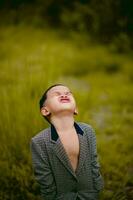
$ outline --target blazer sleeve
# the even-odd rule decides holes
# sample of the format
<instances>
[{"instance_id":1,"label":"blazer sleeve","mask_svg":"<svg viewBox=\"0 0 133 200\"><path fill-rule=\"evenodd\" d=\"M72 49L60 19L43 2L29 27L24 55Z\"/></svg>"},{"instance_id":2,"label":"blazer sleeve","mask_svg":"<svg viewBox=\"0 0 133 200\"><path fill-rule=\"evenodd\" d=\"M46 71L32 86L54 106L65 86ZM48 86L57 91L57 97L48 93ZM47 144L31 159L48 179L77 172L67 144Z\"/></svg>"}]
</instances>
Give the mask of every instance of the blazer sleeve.
<instances>
[{"instance_id":1,"label":"blazer sleeve","mask_svg":"<svg viewBox=\"0 0 133 200\"><path fill-rule=\"evenodd\" d=\"M96 137L94 129L91 126L91 133L92 131L91 138L91 161L92 175L94 187L97 191L99 191L103 189L104 185L103 179L100 172L100 165L98 159L97 150Z\"/></svg>"},{"instance_id":2,"label":"blazer sleeve","mask_svg":"<svg viewBox=\"0 0 133 200\"><path fill-rule=\"evenodd\" d=\"M34 172L35 178L39 184L40 186L41 193L42 199L47 200L54 200L56 196L56 187L53 175L49 164L47 155L45 155L45 152L43 152L39 143L33 140L33 138L32 137L30 145L32 157L33 168Z\"/></svg>"}]
</instances>

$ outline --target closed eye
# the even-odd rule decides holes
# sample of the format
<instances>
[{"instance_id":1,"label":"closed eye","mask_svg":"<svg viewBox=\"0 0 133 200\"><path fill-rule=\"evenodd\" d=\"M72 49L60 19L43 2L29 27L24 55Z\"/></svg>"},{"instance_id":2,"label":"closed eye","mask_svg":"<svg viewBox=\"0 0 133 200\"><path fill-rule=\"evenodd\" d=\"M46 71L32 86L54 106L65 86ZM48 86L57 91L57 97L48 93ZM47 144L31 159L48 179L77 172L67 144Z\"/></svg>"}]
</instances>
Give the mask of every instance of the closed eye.
<instances>
[{"instance_id":1,"label":"closed eye","mask_svg":"<svg viewBox=\"0 0 133 200\"><path fill-rule=\"evenodd\" d=\"M62 93L58 91L54 92L53 92L52 96L58 96L63 95L63 93ZM64 92L64 95L70 96L71 94L72 96L72 92L70 91L66 92Z\"/></svg>"},{"instance_id":2,"label":"closed eye","mask_svg":"<svg viewBox=\"0 0 133 200\"><path fill-rule=\"evenodd\" d=\"M60 92L54 92L53 95L58 96L62 95L61 94Z\"/></svg>"},{"instance_id":3,"label":"closed eye","mask_svg":"<svg viewBox=\"0 0 133 200\"><path fill-rule=\"evenodd\" d=\"M65 94L67 95L72 95L72 91L71 93L70 91Z\"/></svg>"}]
</instances>

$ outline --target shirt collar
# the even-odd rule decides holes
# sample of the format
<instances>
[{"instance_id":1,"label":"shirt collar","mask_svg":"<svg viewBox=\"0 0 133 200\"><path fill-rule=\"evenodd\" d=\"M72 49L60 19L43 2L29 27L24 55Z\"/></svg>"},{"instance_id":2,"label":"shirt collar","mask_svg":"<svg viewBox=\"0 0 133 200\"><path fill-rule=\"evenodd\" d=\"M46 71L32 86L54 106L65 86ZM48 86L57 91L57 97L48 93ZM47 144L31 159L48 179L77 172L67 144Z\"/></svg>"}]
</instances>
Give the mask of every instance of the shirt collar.
<instances>
[{"instance_id":1,"label":"shirt collar","mask_svg":"<svg viewBox=\"0 0 133 200\"><path fill-rule=\"evenodd\" d=\"M51 139L55 141L58 141L56 140L60 137L59 136L53 124L51 124ZM76 130L77 134L83 135L84 132L83 131L79 125L75 122L74 121L74 126Z\"/></svg>"}]
</instances>

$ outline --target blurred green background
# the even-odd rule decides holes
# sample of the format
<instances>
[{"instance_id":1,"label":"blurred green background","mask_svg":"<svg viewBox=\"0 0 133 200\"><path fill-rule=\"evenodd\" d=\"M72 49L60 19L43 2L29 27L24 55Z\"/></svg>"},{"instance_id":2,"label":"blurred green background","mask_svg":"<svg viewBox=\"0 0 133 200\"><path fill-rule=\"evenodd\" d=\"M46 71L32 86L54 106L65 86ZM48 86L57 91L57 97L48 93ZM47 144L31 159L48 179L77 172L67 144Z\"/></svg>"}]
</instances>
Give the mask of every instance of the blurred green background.
<instances>
[{"instance_id":1,"label":"blurred green background","mask_svg":"<svg viewBox=\"0 0 133 200\"><path fill-rule=\"evenodd\" d=\"M104 190L101 194L100 200L133 200L133 136L132 132L133 116L133 41L132 35L133 31L133 1L129 0L104 0L100 1L96 0L76 0L72 1L68 0L51 0L47 1L41 0L1 0L0 5L0 106L0 195L0 200L40 200L39 188L34 178L31 160L30 145L30 139L41 130L49 126L40 115L39 106L39 100L45 89L52 84L59 83L63 83L72 89L75 95L79 110L79 114L74 120L81 121L91 124L96 132L98 149L101 166L101 171L105 182L105 186Z\"/></svg>"}]
</instances>

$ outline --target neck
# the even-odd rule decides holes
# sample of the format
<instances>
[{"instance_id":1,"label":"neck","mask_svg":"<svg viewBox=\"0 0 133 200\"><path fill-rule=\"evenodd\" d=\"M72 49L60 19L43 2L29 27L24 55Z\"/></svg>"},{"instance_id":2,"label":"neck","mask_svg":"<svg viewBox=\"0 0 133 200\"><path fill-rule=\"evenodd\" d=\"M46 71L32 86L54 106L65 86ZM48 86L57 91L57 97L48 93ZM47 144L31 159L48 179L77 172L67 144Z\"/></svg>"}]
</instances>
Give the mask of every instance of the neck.
<instances>
[{"instance_id":1,"label":"neck","mask_svg":"<svg viewBox=\"0 0 133 200\"><path fill-rule=\"evenodd\" d=\"M71 115L57 116L52 116L51 119L51 123L53 124L57 131L61 132L64 131L62 132L67 131L73 129L74 125L74 119L73 114Z\"/></svg>"}]
</instances>

